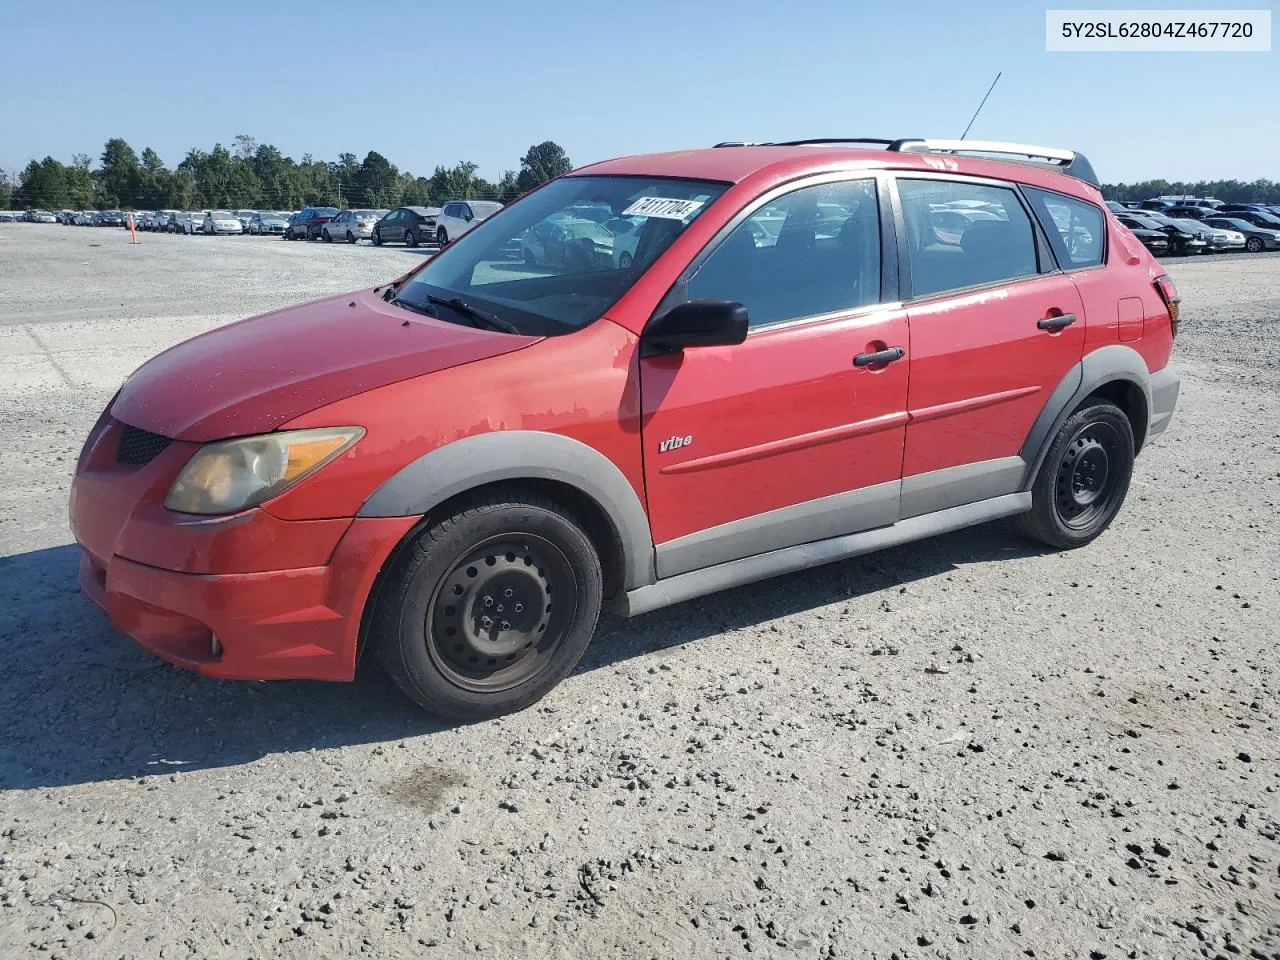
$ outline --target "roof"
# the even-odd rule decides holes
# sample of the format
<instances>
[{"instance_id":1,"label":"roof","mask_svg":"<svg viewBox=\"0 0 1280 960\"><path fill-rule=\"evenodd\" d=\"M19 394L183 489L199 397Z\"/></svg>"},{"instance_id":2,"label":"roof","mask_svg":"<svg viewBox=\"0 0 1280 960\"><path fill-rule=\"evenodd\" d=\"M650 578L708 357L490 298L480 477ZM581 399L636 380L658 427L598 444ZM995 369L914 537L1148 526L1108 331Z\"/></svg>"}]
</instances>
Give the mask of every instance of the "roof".
<instances>
[{"instance_id":1,"label":"roof","mask_svg":"<svg viewBox=\"0 0 1280 960\"><path fill-rule=\"evenodd\" d=\"M1040 165L951 154L906 152L843 146L797 145L740 145L624 157L595 163L575 170L572 175L646 175L708 180L735 184L759 176L777 183L814 173L835 171L888 169L929 172L949 172L1006 179L1061 192L1072 193L1096 200L1097 190L1077 178Z\"/></svg>"}]
</instances>

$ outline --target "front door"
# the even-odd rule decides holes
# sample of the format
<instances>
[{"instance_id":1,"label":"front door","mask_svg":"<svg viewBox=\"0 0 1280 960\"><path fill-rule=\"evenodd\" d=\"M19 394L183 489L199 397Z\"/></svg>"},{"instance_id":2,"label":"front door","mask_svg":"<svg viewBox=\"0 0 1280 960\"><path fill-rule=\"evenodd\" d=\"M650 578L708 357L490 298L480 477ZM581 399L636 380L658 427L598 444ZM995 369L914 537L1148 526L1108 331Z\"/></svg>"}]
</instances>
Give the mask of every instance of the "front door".
<instances>
[{"instance_id":1,"label":"front door","mask_svg":"<svg viewBox=\"0 0 1280 960\"><path fill-rule=\"evenodd\" d=\"M1084 306L1072 278L1058 271L1015 189L982 181L902 177L896 182L906 228L910 337L910 384L902 488L902 517L910 517L1015 492L1023 485L1027 464L1018 456L1035 421L1057 385L1081 361L1085 330Z\"/></svg>"},{"instance_id":2,"label":"front door","mask_svg":"<svg viewBox=\"0 0 1280 960\"><path fill-rule=\"evenodd\" d=\"M687 299L732 299L747 306L751 330L744 344L694 349L641 359L642 431L647 497L660 577L896 521L907 401L907 319L899 304L882 305L880 216L875 179L859 179L802 186L761 205L719 241L687 280Z\"/></svg>"}]
</instances>

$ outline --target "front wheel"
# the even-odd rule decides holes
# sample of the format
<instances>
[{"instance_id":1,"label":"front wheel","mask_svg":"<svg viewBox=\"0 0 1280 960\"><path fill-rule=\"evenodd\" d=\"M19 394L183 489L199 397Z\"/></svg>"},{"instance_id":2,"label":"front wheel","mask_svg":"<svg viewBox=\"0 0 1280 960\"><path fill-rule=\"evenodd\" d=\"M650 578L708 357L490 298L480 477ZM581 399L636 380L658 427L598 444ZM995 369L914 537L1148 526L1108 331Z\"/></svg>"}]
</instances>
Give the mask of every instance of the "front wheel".
<instances>
[{"instance_id":1,"label":"front wheel","mask_svg":"<svg viewBox=\"0 0 1280 960\"><path fill-rule=\"evenodd\" d=\"M447 232L443 227L437 228L436 236L437 244L443 246L449 242Z\"/></svg>"},{"instance_id":2,"label":"front wheel","mask_svg":"<svg viewBox=\"0 0 1280 960\"><path fill-rule=\"evenodd\" d=\"M357 239L352 232L348 230L346 233L346 240L349 244L353 244L357 242Z\"/></svg>"},{"instance_id":3,"label":"front wheel","mask_svg":"<svg viewBox=\"0 0 1280 960\"><path fill-rule=\"evenodd\" d=\"M1249 252L1254 253L1261 252L1264 245L1262 240L1257 237L1250 237L1246 242L1245 248Z\"/></svg>"},{"instance_id":4,"label":"front wheel","mask_svg":"<svg viewBox=\"0 0 1280 960\"><path fill-rule=\"evenodd\" d=\"M326 243L332 243L333 241L332 236L326 227L323 232L323 238Z\"/></svg>"},{"instance_id":5,"label":"front wheel","mask_svg":"<svg viewBox=\"0 0 1280 960\"><path fill-rule=\"evenodd\" d=\"M379 232L376 228L371 235L371 241L374 246L381 246L383 242Z\"/></svg>"},{"instance_id":6,"label":"front wheel","mask_svg":"<svg viewBox=\"0 0 1280 960\"><path fill-rule=\"evenodd\" d=\"M1032 487L1033 505L1030 511L1010 519L1017 532L1054 547L1068 549L1087 545L1108 527L1122 506L1130 484L1135 456L1134 436L1130 422L1124 412L1110 402L1098 401L1079 409L1063 423L1039 469Z\"/></svg>"},{"instance_id":7,"label":"front wheel","mask_svg":"<svg viewBox=\"0 0 1280 960\"><path fill-rule=\"evenodd\" d=\"M588 536L557 504L535 495L516 493L479 500L414 534L378 592L370 623L370 640L383 667L410 698L434 713L461 720L478 720L518 711L536 702L572 671L586 649L600 613L603 589L600 560Z\"/></svg>"}]
</instances>

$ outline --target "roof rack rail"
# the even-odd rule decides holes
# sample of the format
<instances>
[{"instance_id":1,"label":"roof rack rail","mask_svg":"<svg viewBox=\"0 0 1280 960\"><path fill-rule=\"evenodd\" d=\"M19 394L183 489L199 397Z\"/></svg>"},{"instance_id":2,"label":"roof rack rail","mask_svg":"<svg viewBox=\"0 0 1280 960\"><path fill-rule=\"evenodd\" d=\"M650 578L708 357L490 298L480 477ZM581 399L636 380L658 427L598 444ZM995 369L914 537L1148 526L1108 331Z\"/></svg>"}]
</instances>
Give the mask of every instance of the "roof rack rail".
<instances>
[{"instance_id":1,"label":"roof rack rail","mask_svg":"<svg viewBox=\"0 0 1280 960\"><path fill-rule=\"evenodd\" d=\"M791 146L837 144L855 144L881 147L891 152L922 153L971 154L1042 166L1046 165L1100 188L1101 184L1089 161L1082 153L1064 149L996 141L901 138L893 140L872 138L815 138L771 143L756 143L733 141L718 143L715 147L746 146Z\"/></svg>"},{"instance_id":2,"label":"roof rack rail","mask_svg":"<svg viewBox=\"0 0 1280 960\"><path fill-rule=\"evenodd\" d=\"M1067 174L1100 188L1100 183L1088 159L1082 154L1065 149L995 141L926 139L897 141L887 149L903 152L924 153L976 154L1038 165L1048 164Z\"/></svg>"}]
</instances>

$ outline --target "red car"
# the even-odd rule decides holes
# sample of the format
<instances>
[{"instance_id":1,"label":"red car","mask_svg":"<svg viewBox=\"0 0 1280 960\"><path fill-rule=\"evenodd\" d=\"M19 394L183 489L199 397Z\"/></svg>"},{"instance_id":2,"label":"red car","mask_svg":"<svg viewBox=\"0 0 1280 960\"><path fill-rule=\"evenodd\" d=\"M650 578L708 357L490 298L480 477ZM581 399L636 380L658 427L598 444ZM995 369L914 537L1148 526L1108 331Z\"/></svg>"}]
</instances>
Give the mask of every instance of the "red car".
<instances>
[{"instance_id":1,"label":"red car","mask_svg":"<svg viewBox=\"0 0 1280 960\"><path fill-rule=\"evenodd\" d=\"M1085 545L1107 528L1125 499L1136 453L1169 426L1180 383L1168 364L1177 327L1179 295L1157 262L1106 210L1088 161L1068 151L975 142L901 140L724 146L596 163L546 184L493 216L397 282L253 317L174 346L134 372L94 426L78 462L71 498L71 525L83 550L82 585L118 628L161 657L214 678L350 680L366 647L416 702L461 719L496 715L530 705L570 672L585 650L604 603L629 616L752 581L999 518L1058 549ZM604 226L549 264L523 262L518 239L540 224L586 218Z\"/></svg>"}]
</instances>

